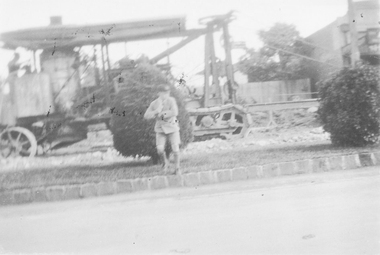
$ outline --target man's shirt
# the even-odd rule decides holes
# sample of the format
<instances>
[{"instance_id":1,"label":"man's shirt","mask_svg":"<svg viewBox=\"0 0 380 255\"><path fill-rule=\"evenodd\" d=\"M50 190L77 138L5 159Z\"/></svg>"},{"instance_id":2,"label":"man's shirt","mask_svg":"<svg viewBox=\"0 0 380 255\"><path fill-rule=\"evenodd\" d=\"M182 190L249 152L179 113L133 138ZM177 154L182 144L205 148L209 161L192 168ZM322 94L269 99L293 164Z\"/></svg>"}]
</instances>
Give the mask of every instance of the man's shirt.
<instances>
[{"instance_id":1,"label":"man's shirt","mask_svg":"<svg viewBox=\"0 0 380 255\"><path fill-rule=\"evenodd\" d=\"M159 116L156 119L156 123L154 128L155 132L163 133L167 134L179 131L178 121L176 117L178 114L178 109L176 101L174 97L169 97L163 101L159 98L153 101L150 105L146 112L145 116L149 119L153 118L152 113L153 112L161 109Z\"/></svg>"}]
</instances>

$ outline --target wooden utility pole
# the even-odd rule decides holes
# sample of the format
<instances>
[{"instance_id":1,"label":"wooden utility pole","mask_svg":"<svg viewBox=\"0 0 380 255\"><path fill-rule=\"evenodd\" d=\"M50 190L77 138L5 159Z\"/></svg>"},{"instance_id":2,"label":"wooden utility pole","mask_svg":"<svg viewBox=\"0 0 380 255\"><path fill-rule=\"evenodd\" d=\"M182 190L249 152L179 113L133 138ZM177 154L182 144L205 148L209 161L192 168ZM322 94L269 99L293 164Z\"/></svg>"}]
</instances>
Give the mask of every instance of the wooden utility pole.
<instances>
[{"instance_id":1,"label":"wooden utility pole","mask_svg":"<svg viewBox=\"0 0 380 255\"><path fill-rule=\"evenodd\" d=\"M167 62L170 66L170 54L168 54L167 57ZM168 50L170 46L169 39L167 39L167 48Z\"/></svg>"},{"instance_id":2,"label":"wooden utility pole","mask_svg":"<svg viewBox=\"0 0 380 255\"><path fill-rule=\"evenodd\" d=\"M205 36L205 57L204 80L204 102L204 106L202 107L209 107L210 89L209 81L210 73L210 41L211 36L210 32L207 32Z\"/></svg>"},{"instance_id":3,"label":"wooden utility pole","mask_svg":"<svg viewBox=\"0 0 380 255\"><path fill-rule=\"evenodd\" d=\"M235 92L233 88L234 84L234 76L232 60L231 51L231 45L228 27L228 23L224 21L223 25L224 45L226 58L225 61L226 71L229 89L229 99L233 102L231 103L236 103L236 97Z\"/></svg>"},{"instance_id":4,"label":"wooden utility pole","mask_svg":"<svg viewBox=\"0 0 380 255\"><path fill-rule=\"evenodd\" d=\"M107 64L108 68L108 72L110 72L111 68L110 61L109 49L107 41L105 41L106 57Z\"/></svg>"},{"instance_id":5,"label":"wooden utility pole","mask_svg":"<svg viewBox=\"0 0 380 255\"><path fill-rule=\"evenodd\" d=\"M99 74L97 58L97 54L96 45L94 45L93 48L93 55L94 65L95 69L94 67L95 83L97 87L100 83L100 78Z\"/></svg>"},{"instance_id":6,"label":"wooden utility pole","mask_svg":"<svg viewBox=\"0 0 380 255\"><path fill-rule=\"evenodd\" d=\"M214 34L213 25L208 25L208 33L210 33L210 49L211 57L212 71L213 81L212 86L214 86L215 95L214 95L217 102L215 102L213 103L222 104L221 91L220 85L219 82L219 76L217 67L215 51L214 43L214 39L213 32Z\"/></svg>"},{"instance_id":7,"label":"wooden utility pole","mask_svg":"<svg viewBox=\"0 0 380 255\"><path fill-rule=\"evenodd\" d=\"M32 51L33 65L33 72L36 72L37 74L37 70L36 57L36 50L34 50Z\"/></svg>"},{"instance_id":8,"label":"wooden utility pole","mask_svg":"<svg viewBox=\"0 0 380 255\"><path fill-rule=\"evenodd\" d=\"M109 69L107 72L105 67L106 63L104 51L104 47L105 48L107 47L103 45L101 45L101 55L102 61L103 77L105 85L106 99L106 105L109 106L110 104L110 97L109 88L110 90L109 81Z\"/></svg>"},{"instance_id":9,"label":"wooden utility pole","mask_svg":"<svg viewBox=\"0 0 380 255\"><path fill-rule=\"evenodd\" d=\"M356 28L356 24L357 20L355 18L355 12L354 7L353 0L348 0L348 19L350 32L351 38L351 65L353 68L360 59L360 54L358 46L358 37Z\"/></svg>"}]
</instances>

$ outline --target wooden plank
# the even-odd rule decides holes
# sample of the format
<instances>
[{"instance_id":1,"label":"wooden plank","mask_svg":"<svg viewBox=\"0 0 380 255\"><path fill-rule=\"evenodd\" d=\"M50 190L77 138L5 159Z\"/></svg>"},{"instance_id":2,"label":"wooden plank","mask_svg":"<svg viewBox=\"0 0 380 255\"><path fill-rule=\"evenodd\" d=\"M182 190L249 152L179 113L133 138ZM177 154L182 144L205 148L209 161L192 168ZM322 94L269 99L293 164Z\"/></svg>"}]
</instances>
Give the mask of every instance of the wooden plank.
<instances>
[{"instance_id":1,"label":"wooden plank","mask_svg":"<svg viewBox=\"0 0 380 255\"><path fill-rule=\"evenodd\" d=\"M269 99L272 98L272 102L284 102L290 100L290 96L299 96L301 100L307 99L311 99L312 92L310 92L310 86L309 79L299 79L301 80L278 81L257 82L242 84L239 85L238 93L241 98L247 100L249 103L252 98L255 100L255 103L265 103L269 102Z\"/></svg>"},{"instance_id":2,"label":"wooden plank","mask_svg":"<svg viewBox=\"0 0 380 255\"><path fill-rule=\"evenodd\" d=\"M161 53L151 59L150 62L153 64L157 63L158 61L180 49L192 41L198 38L201 34L196 34L191 36L190 36L183 40L177 44L173 46Z\"/></svg>"},{"instance_id":3,"label":"wooden plank","mask_svg":"<svg viewBox=\"0 0 380 255\"><path fill-rule=\"evenodd\" d=\"M208 31L205 29L188 29L190 30L181 29L179 33L178 29L171 31L160 31L148 33L139 32L137 28L132 31L126 31L114 32L109 36L107 36L108 43L113 43L129 41L134 41L149 40L166 38L187 37L195 35L203 35ZM11 38L0 38L0 40L4 42L3 48L11 49L15 49L18 47L24 47L24 48L37 50L40 49L47 49L51 50L53 49L52 45L54 45L54 40L47 39L49 40L42 39L38 41L24 40L19 40ZM61 45L69 47L72 46L82 46L99 44L103 44L103 37L97 30L96 33L90 33L91 37L83 36L77 36L73 38L64 38L57 40L57 46Z\"/></svg>"},{"instance_id":4,"label":"wooden plank","mask_svg":"<svg viewBox=\"0 0 380 255\"><path fill-rule=\"evenodd\" d=\"M319 107L319 99L309 99L311 100L293 101L285 102L269 103L261 104L245 105L245 109L249 112L266 111L286 110L289 109L298 109L314 107Z\"/></svg>"}]
</instances>

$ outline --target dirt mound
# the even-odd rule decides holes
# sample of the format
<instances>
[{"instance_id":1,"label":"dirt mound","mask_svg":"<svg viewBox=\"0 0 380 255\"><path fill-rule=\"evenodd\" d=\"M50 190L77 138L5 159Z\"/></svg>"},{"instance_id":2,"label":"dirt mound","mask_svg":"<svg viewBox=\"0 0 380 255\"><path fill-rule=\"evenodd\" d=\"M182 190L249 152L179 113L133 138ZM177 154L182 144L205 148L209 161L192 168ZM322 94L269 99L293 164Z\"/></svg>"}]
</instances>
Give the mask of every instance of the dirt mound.
<instances>
[{"instance_id":1,"label":"dirt mound","mask_svg":"<svg viewBox=\"0 0 380 255\"><path fill-rule=\"evenodd\" d=\"M279 145L295 143L304 143L324 141L329 141L329 134L323 131L322 127L313 128L303 127L299 127L291 129L286 129L279 127L272 127L270 128L263 128L253 132L245 139L241 138L233 140L212 139L205 141L191 143L182 153L186 154L209 153L237 148L254 147L260 147L272 145Z\"/></svg>"}]
</instances>

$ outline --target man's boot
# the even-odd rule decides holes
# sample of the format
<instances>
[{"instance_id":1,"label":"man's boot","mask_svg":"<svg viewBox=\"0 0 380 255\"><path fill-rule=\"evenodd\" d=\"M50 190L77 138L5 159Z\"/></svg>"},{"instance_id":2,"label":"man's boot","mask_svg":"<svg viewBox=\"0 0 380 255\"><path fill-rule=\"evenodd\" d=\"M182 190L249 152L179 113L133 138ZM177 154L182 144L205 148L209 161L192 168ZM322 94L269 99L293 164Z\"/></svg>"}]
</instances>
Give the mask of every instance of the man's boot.
<instances>
[{"instance_id":1,"label":"man's boot","mask_svg":"<svg viewBox=\"0 0 380 255\"><path fill-rule=\"evenodd\" d=\"M174 154L173 152L174 158L175 168L175 172L177 175L181 175L182 173L180 167L180 157L179 152L175 152Z\"/></svg>"},{"instance_id":2,"label":"man's boot","mask_svg":"<svg viewBox=\"0 0 380 255\"><path fill-rule=\"evenodd\" d=\"M162 164L162 168L165 173L168 171L169 164L169 160L167 159L166 154L165 152L161 153L158 153L160 160Z\"/></svg>"}]
</instances>

